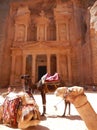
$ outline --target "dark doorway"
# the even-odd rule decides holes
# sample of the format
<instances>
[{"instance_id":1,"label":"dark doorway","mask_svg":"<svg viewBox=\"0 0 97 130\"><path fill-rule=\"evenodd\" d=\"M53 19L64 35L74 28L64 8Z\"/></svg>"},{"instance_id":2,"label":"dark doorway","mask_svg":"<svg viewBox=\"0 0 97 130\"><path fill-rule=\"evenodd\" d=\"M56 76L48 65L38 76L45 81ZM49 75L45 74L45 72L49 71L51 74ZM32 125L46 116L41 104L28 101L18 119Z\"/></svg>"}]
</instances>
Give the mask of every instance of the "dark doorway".
<instances>
[{"instance_id":1,"label":"dark doorway","mask_svg":"<svg viewBox=\"0 0 97 130\"><path fill-rule=\"evenodd\" d=\"M47 67L45 66L38 66L38 80L40 80L42 76L46 74L47 72Z\"/></svg>"}]
</instances>

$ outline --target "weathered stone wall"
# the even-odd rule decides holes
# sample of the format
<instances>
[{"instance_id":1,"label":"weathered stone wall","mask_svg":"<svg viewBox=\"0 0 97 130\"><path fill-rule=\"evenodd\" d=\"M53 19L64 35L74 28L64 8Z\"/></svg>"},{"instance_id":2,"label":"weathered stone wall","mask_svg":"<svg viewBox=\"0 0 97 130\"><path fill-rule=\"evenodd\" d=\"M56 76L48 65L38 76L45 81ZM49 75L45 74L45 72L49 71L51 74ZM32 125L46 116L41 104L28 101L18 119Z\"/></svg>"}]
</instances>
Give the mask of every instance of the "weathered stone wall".
<instances>
[{"instance_id":1,"label":"weathered stone wall","mask_svg":"<svg viewBox=\"0 0 97 130\"><path fill-rule=\"evenodd\" d=\"M8 24L7 26L8 18L7 20L9 11L9 5L7 1L2 1L0 4L0 86L1 86L5 84L5 85L8 84L9 79L8 76L8 68L9 64L7 56L9 55L8 50L6 47L7 47L7 31L6 33L7 29Z\"/></svg>"},{"instance_id":2,"label":"weathered stone wall","mask_svg":"<svg viewBox=\"0 0 97 130\"><path fill-rule=\"evenodd\" d=\"M10 12L10 2L17 1L15 0L1 0L0 3L0 86L8 86L9 84L10 78L11 62L11 50L10 50L12 39L12 35L10 31L11 31L10 15L9 16Z\"/></svg>"},{"instance_id":3,"label":"weathered stone wall","mask_svg":"<svg viewBox=\"0 0 97 130\"><path fill-rule=\"evenodd\" d=\"M90 17L91 15L90 20L90 40L91 44L92 58L92 69L93 83L97 85L97 0L92 7L90 9Z\"/></svg>"},{"instance_id":4,"label":"weathered stone wall","mask_svg":"<svg viewBox=\"0 0 97 130\"><path fill-rule=\"evenodd\" d=\"M74 21L75 19L74 23L76 28L74 28L75 36L72 37L74 37L74 41L72 43L71 55L72 71L72 80L73 84L77 85L82 84L80 85L87 84L91 84L92 80L91 75L91 52L89 40L89 14L85 8L81 8L78 6L78 2L77 5L75 2L74 11Z\"/></svg>"}]
</instances>

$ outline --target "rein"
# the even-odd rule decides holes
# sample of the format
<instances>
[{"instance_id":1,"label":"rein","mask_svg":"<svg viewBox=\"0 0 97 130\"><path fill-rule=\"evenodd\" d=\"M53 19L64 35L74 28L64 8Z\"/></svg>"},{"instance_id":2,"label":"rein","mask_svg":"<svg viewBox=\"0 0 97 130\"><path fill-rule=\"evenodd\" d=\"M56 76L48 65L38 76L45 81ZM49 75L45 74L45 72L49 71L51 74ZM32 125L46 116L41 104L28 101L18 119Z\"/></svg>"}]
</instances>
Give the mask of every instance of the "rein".
<instances>
[{"instance_id":1,"label":"rein","mask_svg":"<svg viewBox=\"0 0 97 130\"><path fill-rule=\"evenodd\" d=\"M61 103L64 99L62 99L57 103L56 104L56 105L52 106L56 109L54 110L57 110L57 105ZM44 104L38 107L44 106L46 106L48 105ZM51 105L50 104L50 106L51 106Z\"/></svg>"},{"instance_id":2,"label":"rein","mask_svg":"<svg viewBox=\"0 0 97 130\"><path fill-rule=\"evenodd\" d=\"M57 104L53 106L55 107L56 106L64 100L65 99L61 99L58 103L55 103ZM41 105L44 106L46 106L46 104Z\"/></svg>"},{"instance_id":3,"label":"rein","mask_svg":"<svg viewBox=\"0 0 97 130\"><path fill-rule=\"evenodd\" d=\"M86 105L88 102L87 100L85 103L75 108L77 108L77 109L82 107Z\"/></svg>"},{"instance_id":4,"label":"rein","mask_svg":"<svg viewBox=\"0 0 97 130\"><path fill-rule=\"evenodd\" d=\"M55 110L57 110L57 105L59 104L65 99L61 99L57 104L56 102L56 105L54 105Z\"/></svg>"},{"instance_id":5,"label":"rein","mask_svg":"<svg viewBox=\"0 0 97 130\"><path fill-rule=\"evenodd\" d=\"M89 103L87 99L85 102L86 103L81 104L83 105L76 106L77 109L82 107ZM77 95L75 98L79 97L80 96L84 96L86 95L82 93L82 94Z\"/></svg>"}]
</instances>

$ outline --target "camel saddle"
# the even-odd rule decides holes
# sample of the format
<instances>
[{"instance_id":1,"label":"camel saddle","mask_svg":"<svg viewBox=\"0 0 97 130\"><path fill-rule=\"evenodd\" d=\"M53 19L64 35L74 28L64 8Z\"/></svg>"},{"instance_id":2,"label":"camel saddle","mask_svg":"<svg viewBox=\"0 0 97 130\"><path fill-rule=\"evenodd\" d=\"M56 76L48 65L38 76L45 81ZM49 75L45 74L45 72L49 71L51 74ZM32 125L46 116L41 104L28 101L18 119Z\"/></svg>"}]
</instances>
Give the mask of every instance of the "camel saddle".
<instances>
[{"instance_id":1,"label":"camel saddle","mask_svg":"<svg viewBox=\"0 0 97 130\"><path fill-rule=\"evenodd\" d=\"M58 73L56 73L52 76L48 76L48 74L46 78L45 77L45 82L59 82L60 78Z\"/></svg>"},{"instance_id":2,"label":"camel saddle","mask_svg":"<svg viewBox=\"0 0 97 130\"><path fill-rule=\"evenodd\" d=\"M10 96L12 97L8 96L6 97L3 105L3 123L6 124L10 124L12 126L16 126L17 124L17 114L18 108L21 102L21 98L15 95L16 96Z\"/></svg>"}]
</instances>

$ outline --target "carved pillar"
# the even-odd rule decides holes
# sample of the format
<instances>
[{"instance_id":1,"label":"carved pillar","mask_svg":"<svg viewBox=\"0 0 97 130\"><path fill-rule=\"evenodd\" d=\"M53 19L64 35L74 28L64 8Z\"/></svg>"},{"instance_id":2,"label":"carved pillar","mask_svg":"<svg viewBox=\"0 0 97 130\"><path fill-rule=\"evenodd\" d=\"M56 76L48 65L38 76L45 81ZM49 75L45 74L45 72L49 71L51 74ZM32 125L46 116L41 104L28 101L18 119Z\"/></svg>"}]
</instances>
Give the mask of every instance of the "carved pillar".
<instances>
[{"instance_id":1,"label":"carved pillar","mask_svg":"<svg viewBox=\"0 0 97 130\"><path fill-rule=\"evenodd\" d=\"M50 54L48 54L47 57L47 72L50 73L51 72L50 69L51 71L50 66Z\"/></svg>"},{"instance_id":2,"label":"carved pillar","mask_svg":"<svg viewBox=\"0 0 97 130\"><path fill-rule=\"evenodd\" d=\"M14 84L14 80L15 76L14 78L15 74L15 57L16 56L12 55L12 61L11 74L10 81L10 85L13 85Z\"/></svg>"},{"instance_id":3,"label":"carved pillar","mask_svg":"<svg viewBox=\"0 0 97 130\"><path fill-rule=\"evenodd\" d=\"M57 72L60 73L60 67L59 65L60 61L59 63L60 58L59 60L59 54L55 57L57 57Z\"/></svg>"},{"instance_id":4,"label":"carved pillar","mask_svg":"<svg viewBox=\"0 0 97 130\"><path fill-rule=\"evenodd\" d=\"M39 26L37 24L37 40L39 40Z\"/></svg>"},{"instance_id":5,"label":"carved pillar","mask_svg":"<svg viewBox=\"0 0 97 130\"><path fill-rule=\"evenodd\" d=\"M58 29L58 23L56 23L56 40L59 40Z\"/></svg>"},{"instance_id":6,"label":"carved pillar","mask_svg":"<svg viewBox=\"0 0 97 130\"><path fill-rule=\"evenodd\" d=\"M68 61L68 74L69 82L71 85L72 81L72 77L71 66L71 58L69 53L67 57Z\"/></svg>"},{"instance_id":7,"label":"carved pillar","mask_svg":"<svg viewBox=\"0 0 97 130\"><path fill-rule=\"evenodd\" d=\"M22 70L22 74L25 74L26 72L26 57L27 57L24 53L23 58L23 65Z\"/></svg>"},{"instance_id":8,"label":"carved pillar","mask_svg":"<svg viewBox=\"0 0 97 130\"><path fill-rule=\"evenodd\" d=\"M32 66L32 82L35 83L35 82L36 76L35 78L36 72L36 55L32 55L33 59Z\"/></svg>"},{"instance_id":9,"label":"carved pillar","mask_svg":"<svg viewBox=\"0 0 97 130\"><path fill-rule=\"evenodd\" d=\"M47 25L45 25L45 40L47 40Z\"/></svg>"},{"instance_id":10,"label":"carved pillar","mask_svg":"<svg viewBox=\"0 0 97 130\"><path fill-rule=\"evenodd\" d=\"M17 24L15 24L15 32L14 41L18 40L17 39Z\"/></svg>"},{"instance_id":11,"label":"carved pillar","mask_svg":"<svg viewBox=\"0 0 97 130\"><path fill-rule=\"evenodd\" d=\"M70 28L69 30L70 24L70 19L69 21L68 19L66 29L67 29L67 33L66 36L67 34L66 38L67 36L67 40L70 40L70 30L69 32Z\"/></svg>"},{"instance_id":12,"label":"carved pillar","mask_svg":"<svg viewBox=\"0 0 97 130\"><path fill-rule=\"evenodd\" d=\"M26 24L25 29L25 37L24 41L27 41L27 32L28 26Z\"/></svg>"}]
</instances>

